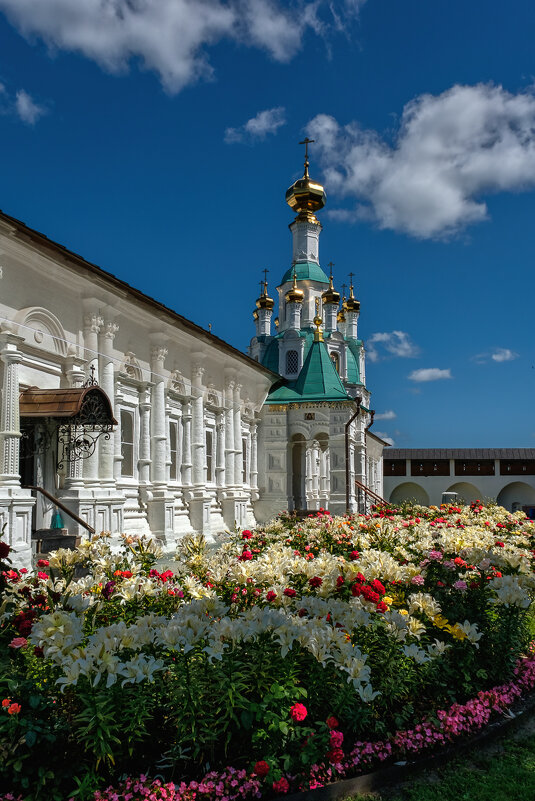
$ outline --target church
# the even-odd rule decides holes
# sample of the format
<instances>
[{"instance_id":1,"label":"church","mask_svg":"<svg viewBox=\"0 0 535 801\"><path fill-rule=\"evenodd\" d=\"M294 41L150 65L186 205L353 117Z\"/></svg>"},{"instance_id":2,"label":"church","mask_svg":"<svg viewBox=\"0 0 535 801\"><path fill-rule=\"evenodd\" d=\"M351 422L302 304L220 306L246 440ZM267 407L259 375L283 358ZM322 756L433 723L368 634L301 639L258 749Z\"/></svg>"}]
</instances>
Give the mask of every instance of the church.
<instances>
[{"instance_id":1,"label":"church","mask_svg":"<svg viewBox=\"0 0 535 801\"><path fill-rule=\"evenodd\" d=\"M256 330L246 355L172 310L10 216L0 212L0 459L0 527L14 551L16 565L30 567L33 553L72 545L80 538L101 531L154 535L168 552L182 535L200 531L208 538L227 528L254 526L287 509L303 513L325 508L335 513L364 508L382 495L382 441L369 430L374 418L365 377L365 348L358 336L359 304L351 284L348 297L341 298L319 261L319 238L322 227L316 215L326 203L325 189L310 177L307 150L303 176L287 190L286 200L296 217L291 223L292 259L277 288L277 303L269 295L266 281L253 313Z\"/></svg>"}]
</instances>

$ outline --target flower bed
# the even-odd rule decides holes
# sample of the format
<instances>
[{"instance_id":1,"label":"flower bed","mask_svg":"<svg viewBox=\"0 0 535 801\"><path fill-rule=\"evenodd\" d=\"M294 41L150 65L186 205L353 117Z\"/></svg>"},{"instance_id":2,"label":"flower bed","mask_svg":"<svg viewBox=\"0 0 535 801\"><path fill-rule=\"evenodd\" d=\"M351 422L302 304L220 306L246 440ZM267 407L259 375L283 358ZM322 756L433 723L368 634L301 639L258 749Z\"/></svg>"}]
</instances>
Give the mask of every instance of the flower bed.
<instances>
[{"instance_id":1,"label":"flower bed","mask_svg":"<svg viewBox=\"0 0 535 801\"><path fill-rule=\"evenodd\" d=\"M210 550L199 537L182 540L173 570L157 570L158 550L153 543L125 536L120 554L111 553L107 537L96 537L73 552L61 551L39 564L35 577L4 568L0 653L3 660L0 726L0 777L5 788L29 798L111 798L103 788L111 781L119 797L141 798L154 779L129 779L130 786L116 784L120 775L162 776L163 786L149 790L154 798L229 799L274 794L322 784L367 768L371 763L436 746L485 724L492 712L502 711L535 681L534 659L519 659L528 648L535 526L522 515L476 503L469 507L387 509L364 516L332 518L324 512L302 521L284 515L263 529L232 534Z\"/></svg>"}]
</instances>

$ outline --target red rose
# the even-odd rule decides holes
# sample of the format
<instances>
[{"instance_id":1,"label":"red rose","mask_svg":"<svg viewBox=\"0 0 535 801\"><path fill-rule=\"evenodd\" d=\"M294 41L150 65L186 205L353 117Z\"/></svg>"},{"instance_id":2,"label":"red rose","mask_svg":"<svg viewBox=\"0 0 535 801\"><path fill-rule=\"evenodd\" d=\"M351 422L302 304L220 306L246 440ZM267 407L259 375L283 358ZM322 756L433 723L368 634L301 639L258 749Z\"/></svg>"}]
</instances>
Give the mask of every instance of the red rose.
<instances>
[{"instance_id":1,"label":"red rose","mask_svg":"<svg viewBox=\"0 0 535 801\"><path fill-rule=\"evenodd\" d=\"M0 542L0 559L3 559L7 558L10 552L10 547L7 543L3 542Z\"/></svg>"},{"instance_id":2,"label":"red rose","mask_svg":"<svg viewBox=\"0 0 535 801\"><path fill-rule=\"evenodd\" d=\"M45 559L41 559L37 561L37 566L41 568L50 566L49 565L49 561Z\"/></svg>"},{"instance_id":3,"label":"red rose","mask_svg":"<svg viewBox=\"0 0 535 801\"><path fill-rule=\"evenodd\" d=\"M289 788L289 783L283 776L280 780L273 782L272 786L274 791L278 793L284 794L288 792Z\"/></svg>"},{"instance_id":4,"label":"red rose","mask_svg":"<svg viewBox=\"0 0 535 801\"><path fill-rule=\"evenodd\" d=\"M292 706L290 710L290 714L293 720L299 722L303 721L306 717L308 713L306 708L302 703L297 703Z\"/></svg>"},{"instance_id":5,"label":"red rose","mask_svg":"<svg viewBox=\"0 0 535 801\"><path fill-rule=\"evenodd\" d=\"M500 541L496 541L495 544L496 546L504 548L504 542Z\"/></svg>"},{"instance_id":6,"label":"red rose","mask_svg":"<svg viewBox=\"0 0 535 801\"><path fill-rule=\"evenodd\" d=\"M296 590L295 590L291 588L286 588L283 592L284 595L291 598L295 597L297 594Z\"/></svg>"},{"instance_id":7,"label":"red rose","mask_svg":"<svg viewBox=\"0 0 535 801\"><path fill-rule=\"evenodd\" d=\"M326 723L329 729L334 729L338 728L339 724L338 720L333 716L331 716L327 718Z\"/></svg>"},{"instance_id":8,"label":"red rose","mask_svg":"<svg viewBox=\"0 0 535 801\"><path fill-rule=\"evenodd\" d=\"M365 578L363 574L359 572L356 576L354 580L360 583L364 583L366 579Z\"/></svg>"},{"instance_id":9,"label":"red rose","mask_svg":"<svg viewBox=\"0 0 535 801\"><path fill-rule=\"evenodd\" d=\"M354 550L349 554L349 559L354 561L359 559L360 554L359 553L358 551Z\"/></svg>"},{"instance_id":10,"label":"red rose","mask_svg":"<svg viewBox=\"0 0 535 801\"><path fill-rule=\"evenodd\" d=\"M299 617L303 617L307 615L308 614L308 610L306 608L302 608L298 611L298 615Z\"/></svg>"},{"instance_id":11,"label":"red rose","mask_svg":"<svg viewBox=\"0 0 535 801\"><path fill-rule=\"evenodd\" d=\"M388 606L384 601L383 603L382 601L378 603L376 607L377 611L382 613L388 611Z\"/></svg>"},{"instance_id":12,"label":"red rose","mask_svg":"<svg viewBox=\"0 0 535 801\"><path fill-rule=\"evenodd\" d=\"M21 705L16 703L12 703L8 708L7 710L10 715L18 714L21 710Z\"/></svg>"},{"instance_id":13,"label":"red rose","mask_svg":"<svg viewBox=\"0 0 535 801\"><path fill-rule=\"evenodd\" d=\"M360 584L356 583L352 585L351 590L352 595L356 597L360 596L362 592L362 588Z\"/></svg>"},{"instance_id":14,"label":"red rose","mask_svg":"<svg viewBox=\"0 0 535 801\"><path fill-rule=\"evenodd\" d=\"M243 561L252 560L253 556L251 552L247 550L244 550L239 558L240 561Z\"/></svg>"},{"instance_id":15,"label":"red rose","mask_svg":"<svg viewBox=\"0 0 535 801\"><path fill-rule=\"evenodd\" d=\"M336 586L338 588L340 588L344 585L345 581L344 577L341 575L337 577Z\"/></svg>"},{"instance_id":16,"label":"red rose","mask_svg":"<svg viewBox=\"0 0 535 801\"><path fill-rule=\"evenodd\" d=\"M268 763L262 760L256 763L253 769L254 773L261 778L267 775L270 769Z\"/></svg>"},{"instance_id":17,"label":"red rose","mask_svg":"<svg viewBox=\"0 0 535 801\"><path fill-rule=\"evenodd\" d=\"M320 587L323 583L323 581L321 577L315 576L310 579L308 583L313 588L315 588Z\"/></svg>"},{"instance_id":18,"label":"red rose","mask_svg":"<svg viewBox=\"0 0 535 801\"><path fill-rule=\"evenodd\" d=\"M277 596L277 595L274 591L270 590L266 595L266 600L269 602L273 601Z\"/></svg>"},{"instance_id":19,"label":"red rose","mask_svg":"<svg viewBox=\"0 0 535 801\"><path fill-rule=\"evenodd\" d=\"M242 538L245 539L250 539L252 536L252 532L249 530L246 530L242 531ZM259 764L261 763L256 763Z\"/></svg>"},{"instance_id":20,"label":"red rose","mask_svg":"<svg viewBox=\"0 0 535 801\"><path fill-rule=\"evenodd\" d=\"M344 756L343 750L339 748L335 748L326 753L326 757L332 764L336 764L340 763Z\"/></svg>"}]
</instances>

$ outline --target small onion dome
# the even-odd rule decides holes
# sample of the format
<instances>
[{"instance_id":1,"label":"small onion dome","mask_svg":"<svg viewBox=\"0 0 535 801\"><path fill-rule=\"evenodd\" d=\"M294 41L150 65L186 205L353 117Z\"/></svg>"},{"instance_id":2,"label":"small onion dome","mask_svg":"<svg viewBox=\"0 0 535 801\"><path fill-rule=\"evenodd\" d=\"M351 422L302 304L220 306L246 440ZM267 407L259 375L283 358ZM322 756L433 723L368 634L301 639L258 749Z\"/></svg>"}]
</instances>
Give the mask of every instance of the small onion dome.
<instances>
[{"instance_id":1,"label":"small onion dome","mask_svg":"<svg viewBox=\"0 0 535 801\"><path fill-rule=\"evenodd\" d=\"M323 322L322 318L317 313L313 321L316 327L316 331L314 333L314 341L323 341L323 333L321 327Z\"/></svg>"},{"instance_id":2,"label":"small onion dome","mask_svg":"<svg viewBox=\"0 0 535 801\"><path fill-rule=\"evenodd\" d=\"M303 177L297 180L286 192L285 198L288 205L296 212L315 221L314 213L321 209L325 205L326 199L326 193L322 185L310 179L308 170L309 164L308 157L305 161L305 168Z\"/></svg>"},{"instance_id":3,"label":"small onion dome","mask_svg":"<svg viewBox=\"0 0 535 801\"><path fill-rule=\"evenodd\" d=\"M337 322L341 323L345 323L346 321L345 313L344 309L346 301L344 297L343 305L341 309L339 311L337 315Z\"/></svg>"},{"instance_id":4,"label":"small onion dome","mask_svg":"<svg viewBox=\"0 0 535 801\"><path fill-rule=\"evenodd\" d=\"M293 278L293 285L291 289L286 293L286 303L299 303L303 302L304 296L304 291L297 288L297 277L294 271Z\"/></svg>"},{"instance_id":5,"label":"small onion dome","mask_svg":"<svg viewBox=\"0 0 535 801\"><path fill-rule=\"evenodd\" d=\"M275 328L278 329L279 325L279 319L277 316L274 321Z\"/></svg>"},{"instance_id":6,"label":"small onion dome","mask_svg":"<svg viewBox=\"0 0 535 801\"><path fill-rule=\"evenodd\" d=\"M350 288L350 295L348 299L344 301L343 305L346 311L351 312L360 312L360 302L354 297L353 290L353 286L351 283Z\"/></svg>"},{"instance_id":7,"label":"small onion dome","mask_svg":"<svg viewBox=\"0 0 535 801\"><path fill-rule=\"evenodd\" d=\"M259 310L255 309L253 311L253 317L255 321L258 320L259 314L258 316L258 311Z\"/></svg>"},{"instance_id":8,"label":"small onion dome","mask_svg":"<svg viewBox=\"0 0 535 801\"><path fill-rule=\"evenodd\" d=\"M265 309L272 310L274 307L274 300L267 295L267 281L264 281L264 288L262 293L260 297L256 301L256 307L259 309Z\"/></svg>"},{"instance_id":9,"label":"small onion dome","mask_svg":"<svg viewBox=\"0 0 535 801\"><path fill-rule=\"evenodd\" d=\"M329 278L329 287L322 295L323 304L334 304L338 305L340 302L340 294L334 289L333 284L333 278L332 273Z\"/></svg>"}]
</instances>

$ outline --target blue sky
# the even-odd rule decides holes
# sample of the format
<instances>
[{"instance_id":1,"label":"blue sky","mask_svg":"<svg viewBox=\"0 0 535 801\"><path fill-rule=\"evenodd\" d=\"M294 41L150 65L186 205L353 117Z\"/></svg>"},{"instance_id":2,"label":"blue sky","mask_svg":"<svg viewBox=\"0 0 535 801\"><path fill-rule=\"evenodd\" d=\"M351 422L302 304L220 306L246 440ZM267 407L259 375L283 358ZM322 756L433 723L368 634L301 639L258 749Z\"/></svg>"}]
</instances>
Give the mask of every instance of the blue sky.
<instances>
[{"instance_id":1,"label":"blue sky","mask_svg":"<svg viewBox=\"0 0 535 801\"><path fill-rule=\"evenodd\" d=\"M251 313L265 266L272 290L291 263L290 214L283 193L302 170L301 137L312 134L311 173L325 183L328 196L320 245L322 264L333 261L338 288L353 270L361 307L360 334L368 345L368 383L378 418L374 428L402 447L535 447L533 315L535 292L535 61L533 48L535 12L529 0L513 0L507 7L493 0L319 0L312 2L261 0L0 0L0 86L1 208L168 305L244 351L254 331Z\"/></svg>"}]
</instances>

